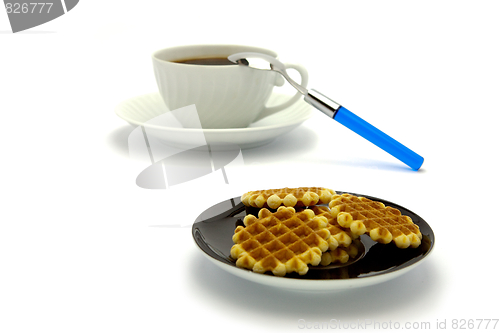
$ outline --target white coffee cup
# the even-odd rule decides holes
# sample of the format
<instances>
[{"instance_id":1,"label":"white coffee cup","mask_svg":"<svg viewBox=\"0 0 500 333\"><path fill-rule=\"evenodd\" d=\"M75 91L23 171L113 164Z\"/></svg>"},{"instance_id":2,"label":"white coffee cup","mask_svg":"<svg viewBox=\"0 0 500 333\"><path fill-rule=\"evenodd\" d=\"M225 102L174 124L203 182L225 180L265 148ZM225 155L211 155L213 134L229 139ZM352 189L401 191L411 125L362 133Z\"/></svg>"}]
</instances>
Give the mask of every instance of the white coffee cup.
<instances>
[{"instance_id":1,"label":"white coffee cup","mask_svg":"<svg viewBox=\"0 0 500 333\"><path fill-rule=\"evenodd\" d=\"M199 120L188 117L176 116L183 127L190 128L199 127L201 122L202 128L243 128L258 120L280 111L294 104L301 96L300 92L296 94L282 104L270 107L265 106L273 91L273 87L282 85L284 81L280 74L272 71L254 69L234 64L222 65L188 64L181 62L187 60L214 58L226 58L232 54L243 52L257 52L277 57L276 53L270 50L250 46L228 45L190 45L167 48L157 51L152 55L154 71L160 94L169 109L173 110L194 104L197 109ZM285 64L286 68L291 68L297 70L301 77L301 86L307 86L308 74L304 67L294 64Z\"/></svg>"}]
</instances>

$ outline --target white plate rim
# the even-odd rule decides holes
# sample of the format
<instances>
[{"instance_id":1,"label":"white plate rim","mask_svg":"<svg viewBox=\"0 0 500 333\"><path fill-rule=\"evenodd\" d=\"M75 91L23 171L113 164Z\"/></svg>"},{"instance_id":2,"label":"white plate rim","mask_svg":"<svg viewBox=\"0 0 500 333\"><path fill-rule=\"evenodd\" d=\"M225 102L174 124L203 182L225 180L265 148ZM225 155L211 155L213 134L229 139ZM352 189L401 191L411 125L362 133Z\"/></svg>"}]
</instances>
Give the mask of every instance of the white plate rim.
<instances>
[{"instance_id":1,"label":"white plate rim","mask_svg":"<svg viewBox=\"0 0 500 333\"><path fill-rule=\"evenodd\" d=\"M425 260L426 260L433 251L433 248L427 253L425 257L409 266L396 271L373 276L359 277L355 279L319 280L284 279L281 277L256 273L251 271L228 265L211 257L200 248L195 242L196 246L200 249L204 256L217 266L225 271L243 279L251 281L255 283L273 287L298 291L316 292L335 291L339 291L370 286L388 281L407 273L420 265Z\"/></svg>"}]
</instances>

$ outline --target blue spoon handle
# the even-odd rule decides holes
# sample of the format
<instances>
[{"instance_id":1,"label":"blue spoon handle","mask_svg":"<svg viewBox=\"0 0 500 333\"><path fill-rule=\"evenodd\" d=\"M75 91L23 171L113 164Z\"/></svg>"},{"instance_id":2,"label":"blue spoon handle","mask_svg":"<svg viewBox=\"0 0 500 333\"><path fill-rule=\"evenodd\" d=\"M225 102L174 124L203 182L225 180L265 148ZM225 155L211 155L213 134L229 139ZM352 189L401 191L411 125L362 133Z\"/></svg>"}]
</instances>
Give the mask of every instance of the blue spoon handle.
<instances>
[{"instance_id":1,"label":"blue spoon handle","mask_svg":"<svg viewBox=\"0 0 500 333\"><path fill-rule=\"evenodd\" d=\"M318 92L311 89L305 97L305 101L312 105L327 115L340 123L387 152L415 170L419 169L423 163L424 158L383 132L348 110L339 104Z\"/></svg>"}]
</instances>

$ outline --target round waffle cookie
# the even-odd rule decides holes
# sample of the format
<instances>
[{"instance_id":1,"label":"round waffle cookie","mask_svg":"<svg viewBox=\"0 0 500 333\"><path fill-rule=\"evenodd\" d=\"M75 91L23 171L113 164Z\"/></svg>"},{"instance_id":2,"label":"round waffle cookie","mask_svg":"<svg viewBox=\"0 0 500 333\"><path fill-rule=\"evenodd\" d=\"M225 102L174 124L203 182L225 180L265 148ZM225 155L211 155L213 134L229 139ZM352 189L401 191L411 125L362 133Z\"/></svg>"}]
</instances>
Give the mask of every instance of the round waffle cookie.
<instances>
[{"instance_id":1,"label":"round waffle cookie","mask_svg":"<svg viewBox=\"0 0 500 333\"><path fill-rule=\"evenodd\" d=\"M398 248L418 247L420 245L422 236L418 226L414 224L410 217L402 215L399 210L385 205L381 202L373 201L369 199L348 194L334 195L329 205L332 216L335 216L339 225L345 228L349 228L354 235L369 234L373 240L385 244L394 242Z\"/></svg>"},{"instance_id":2,"label":"round waffle cookie","mask_svg":"<svg viewBox=\"0 0 500 333\"><path fill-rule=\"evenodd\" d=\"M321 187L302 187L298 188L288 188L251 191L246 193L241 197L241 201L247 206L259 208L268 208L275 209L282 205L288 207L305 207L323 203L328 204L335 193L333 190Z\"/></svg>"},{"instance_id":3,"label":"round waffle cookie","mask_svg":"<svg viewBox=\"0 0 500 333\"><path fill-rule=\"evenodd\" d=\"M335 263L345 264L349 259L354 258L358 255L359 251L358 249L360 241L355 239L354 242L349 245L345 247L341 246L338 247L334 250L329 250L323 253L321 260L321 265L326 266Z\"/></svg>"},{"instance_id":4,"label":"round waffle cookie","mask_svg":"<svg viewBox=\"0 0 500 333\"><path fill-rule=\"evenodd\" d=\"M259 210L258 218L253 215L247 215L244 220L245 227L241 226L236 227L233 237L234 244L231 249L231 257L236 260L236 266L253 270L258 273L263 273L269 271L278 276L283 276L287 273L296 272L302 276L308 272L308 264L317 265L321 262L322 253L330 249L327 240L330 236L327 226L327 221L325 217L316 217L313 211L308 209L297 213L293 207L280 207L275 213L271 213L267 208Z\"/></svg>"},{"instance_id":5,"label":"round waffle cookie","mask_svg":"<svg viewBox=\"0 0 500 333\"><path fill-rule=\"evenodd\" d=\"M327 228L331 235L328 239L330 249L322 254L321 265L326 266L335 263L345 264L350 258L354 258L358 253L358 248L357 244L353 244L353 239L358 238L358 236L351 235L350 229L345 229L339 225L336 219L332 215L329 208L325 206L314 206L309 208L314 212L316 216L322 216L326 218L328 222Z\"/></svg>"},{"instance_id":6,"label":"round waffle cookie","mask_svg":"<svg viewBox=\"0 0 500 333\"><path fill-rule=\"evenodd\" d=\"M314 206L309 208L314 212L316 216L322 216L326 218L328 222L327 228L329 231L331 236L328 239L329 249L333 251L339 246L344 247L348 247L351 243L353 238L357 238L357 236L351 235L350 229L345 229L339 225L337 221L332 215L329 208L325 206Z\"/></svg>"}]
</instances>

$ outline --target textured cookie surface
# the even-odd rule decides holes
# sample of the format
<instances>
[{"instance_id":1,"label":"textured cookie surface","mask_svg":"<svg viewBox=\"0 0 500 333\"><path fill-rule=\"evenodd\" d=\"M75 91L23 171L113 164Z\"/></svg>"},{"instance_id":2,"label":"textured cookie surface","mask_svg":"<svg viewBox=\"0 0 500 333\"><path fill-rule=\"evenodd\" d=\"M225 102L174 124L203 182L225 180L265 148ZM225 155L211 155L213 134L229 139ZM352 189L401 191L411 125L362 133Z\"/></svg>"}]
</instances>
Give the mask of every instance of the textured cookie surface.
<instances>
[{"instance_id":1,"label":"textured cookie surface","mask_svg":"<svg viewBox=\"0 0 500 333\"><path fill-rule=\"evenodd\" d=\"M323 203L328 204L335 192L333 190L321 187L302 187L298 188L288 188L251 191L246 193L241 197L241 201L247 206L262 208L270 208L275 209L280 206L293 207L305 207Z\"/></svg>"},{"instance_id":2,"label":"textured cookie surface","mask_svg":"<svg viewBox=\"0 0 500 333\"><path fill-rule=\"evenodd\" d=\"M324 206L314 206L310 208L314 212L316 216L322 216L326 218L328 222L327 228L331 235L328 241L330 250L335 250L339 246L344 247L348 247L351 243L353 238L356 238L356 236L351 235L350 229L344 228L338 224L336 217L333 216L329 208Z\"/></svg>"},{"instance_id":3,"label":"textured cookie surface","mask_svg":"<svg viewBox=\"0 0 500 333\"><path fill-rule=\"evenodd\" d=\"M345 264L349 259L354 258L358 255L360 246L360 239L354 240L351 244L345 247L340 246L333 250L329 250L323 253L321 260L321 265L326 266L335 263Z\"/></svg>"},{"instance_id":4,"label":"textured cookie surface","mask_svg":"<svg viewBox=\"0 0 500 333\"><path fill-rule=\"evenodd\" d=\"M269 271L278 276L282 276L287 273L296 272L302 275L308 273L308 264L317 265L321 262L322 253L329 249L328 239L330 234L327 228L327 221L325 217L316 217L313 211L308 209L297 213L293 207L280 207L277 212L272 213L266 208L260 210L258 216L248 215L244 218L245 227L241 226L236 227L233 237L234 244L231 249L231 257L236 260L236 266L253 270L254 272L263 273Z\"/></svg>"},{"instance_id":5,"label":"textured cookie surface","mask_svg":"<svg viewBox=\"0 0 500 333\"><path fill-rule=\"evenodd\" d=\"M336 219L339 225L345 228L349 228L354 235L369 234L373 240L384 244L394 242L398 248L417 247L420 245L422 236L418 226L414 224L410 217L402 215L400 211L394 208L386 206L382 202L373 201L369 199L348 194L333 195L329 205L331 213Z\"/></svg>"},{"instance_id":6,"label":"textured cookie surface","mask_svg":"<svg viewBox=\"0 0 500 333\"><path fill-rule=\"evenodd\" d=\"M332 216L330 209L325 206L314 206L310 208L314 212L316 216L322 216L326 218L328 222L327 228L331 235L328 239L329 245L329 250L323 253L321 261L321 265L325 266L336 263L343 264L347 262L348 260L357 256L360 241L355 239L353 244L353 239L358 237L351 234L350 229L344 228L338 224L336 217Z\"/></svg>"}]
</instances>

